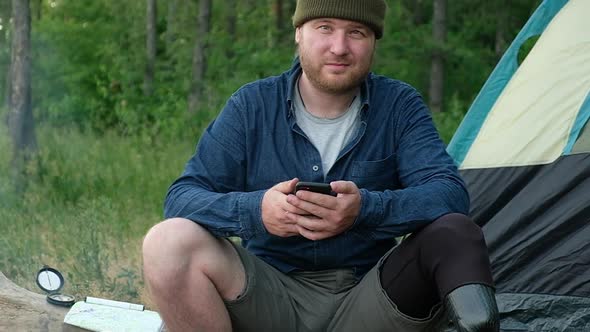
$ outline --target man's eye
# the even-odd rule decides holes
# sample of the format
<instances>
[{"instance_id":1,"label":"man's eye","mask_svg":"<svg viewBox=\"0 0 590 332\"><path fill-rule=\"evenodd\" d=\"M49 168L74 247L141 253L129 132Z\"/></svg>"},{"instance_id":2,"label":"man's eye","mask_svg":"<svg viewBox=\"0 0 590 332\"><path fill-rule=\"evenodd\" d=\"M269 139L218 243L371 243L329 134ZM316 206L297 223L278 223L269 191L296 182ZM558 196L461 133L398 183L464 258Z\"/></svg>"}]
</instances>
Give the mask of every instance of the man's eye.
<instances>
[{"instance_id":1,"label":"man's eye","mask_svg":"<svg viewBox=\"0 0 590 332\"><path fill-rule=\"evenodd\" d=\"M356 38L360 39L361 38L365 38L367 35L365 31L361 30L351 30L349 33L349 34L352 38Z\"/></svg>"},{"instance_id":2,"label":"man's eye","mask_svg":"<svg viewBox=\"0 0 590 332\"><path fill-rule=\"evenodd\" d=\"M326 25L321 25L323 26L319 26L318 29L322 31L330 31L330 27Z\"/></svg>"}]
</instances>

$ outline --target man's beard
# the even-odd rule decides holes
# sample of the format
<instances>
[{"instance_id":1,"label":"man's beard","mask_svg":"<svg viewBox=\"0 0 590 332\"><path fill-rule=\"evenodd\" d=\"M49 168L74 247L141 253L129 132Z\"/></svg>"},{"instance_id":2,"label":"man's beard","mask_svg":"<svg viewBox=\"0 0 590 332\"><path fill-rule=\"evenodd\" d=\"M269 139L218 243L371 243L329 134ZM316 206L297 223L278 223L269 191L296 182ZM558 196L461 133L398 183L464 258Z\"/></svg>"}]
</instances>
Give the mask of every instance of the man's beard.
<instances>
[{"instance_id":1,"label":"man's beard","mask_svg":"<svg viewBox=\"0 0 590 332\"><path fill-rule=\"evenodd\" d=\"M334 75L331 77L326 77L322 74L323 62L314 62L311 55L309 55L299 44L299 54L301 66L306 76L314 87L331 94L344 94L357 89L366 78L370 70L373 58L373 53L371 53L368 62L358 63L359 67L352 68L352 71L348 71L343 75ZM344 61L346 58L342 58Z\"/></svg>"}]
</instances>

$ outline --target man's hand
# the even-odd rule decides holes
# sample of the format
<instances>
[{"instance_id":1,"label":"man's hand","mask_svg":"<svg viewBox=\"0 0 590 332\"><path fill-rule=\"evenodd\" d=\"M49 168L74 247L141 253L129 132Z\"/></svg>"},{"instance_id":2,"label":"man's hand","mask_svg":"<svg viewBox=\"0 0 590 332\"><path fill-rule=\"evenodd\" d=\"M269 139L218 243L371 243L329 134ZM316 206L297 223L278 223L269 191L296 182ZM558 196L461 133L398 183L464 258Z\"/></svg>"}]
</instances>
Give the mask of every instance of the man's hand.
<instances>
[{"instance_id":1,"label":"man's hand","mask_svg":"<svg viewBox=\"0 0 590 332\"><path fill-rule=\"evenodd\" d=\"M267 231L271 234L282 237L286 237L299 235L299 232L296 226L296 222L287 217L288 214L304 214L308 212L301 210L287 202L287 196L295 191L295 184L299 181L296 178L291 180L279 183L268 190L263 196L261 210L262 208L262 221Z\"/></svg>"},{"instance_id":2,"label":"man's hand","mask_svg":"<svg viewBox=\"0 0 590 332\"><path fill-rule=\"evenodd\" d=\"M296 208L306 211L306 213L293 213L287 210L287 215L290 220L299 234L311 240L320 240L335 236L342 233L351 227L360 212L361 202L360 192L357 186L351 181L335 181L331 183L332 191L337 192L337 197L308 191L300 190L294 195L289 195L286 201Z\"/></svg>"}]
</instances>

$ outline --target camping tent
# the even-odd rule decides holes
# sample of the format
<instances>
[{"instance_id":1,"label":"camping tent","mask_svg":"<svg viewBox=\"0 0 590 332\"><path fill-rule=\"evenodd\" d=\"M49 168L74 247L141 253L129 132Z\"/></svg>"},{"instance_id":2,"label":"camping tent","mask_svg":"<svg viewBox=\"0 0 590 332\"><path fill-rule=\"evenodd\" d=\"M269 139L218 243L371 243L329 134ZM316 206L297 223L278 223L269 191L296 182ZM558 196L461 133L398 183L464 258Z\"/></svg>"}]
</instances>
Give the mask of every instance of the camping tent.
<instances>
[{"instance_id":1,"label":"camping tent","mask_svg":"<svg viewBox=\"0 0 590 332\"><path fill-rule=\"evenodd\" d=\"M471 195L473 218L483 229L489 248L493 271L497 287L497 297L503 331L590 331L590 125L587 125L590 112L590 0L545 0L534 13L500 61L477 97L451 141L448 150L458 164ZM520 67L516 58L523 44L533 36L540 36Z\"/></svg>"}]
</instances>

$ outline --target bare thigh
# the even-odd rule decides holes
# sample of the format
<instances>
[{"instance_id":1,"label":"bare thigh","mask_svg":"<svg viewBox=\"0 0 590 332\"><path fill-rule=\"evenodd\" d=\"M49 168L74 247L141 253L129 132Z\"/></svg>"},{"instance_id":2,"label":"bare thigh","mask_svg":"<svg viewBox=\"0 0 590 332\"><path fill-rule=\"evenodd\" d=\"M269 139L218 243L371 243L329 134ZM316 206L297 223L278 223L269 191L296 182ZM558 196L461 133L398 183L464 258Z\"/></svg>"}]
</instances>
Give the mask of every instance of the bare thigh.
<instances>
[{"instance_id":1,"label":"bare thigh","mask_svg":"<svg viewBox=\"0 0 590 332\"><path fill-rule=\"evenodd\" d=\"M245 275L244 268L238 255L232 245L225 240L215 237L203 227L190 220L181 218L172 218L164 221L156 225L149 231L144 240L144 270L152 282L159 283L165 283L176 280L182 276L189 277L193 275L202 273L213 283L222 298L228 300L236 299L245 287Z\"/></svg>"}]
</instances>

